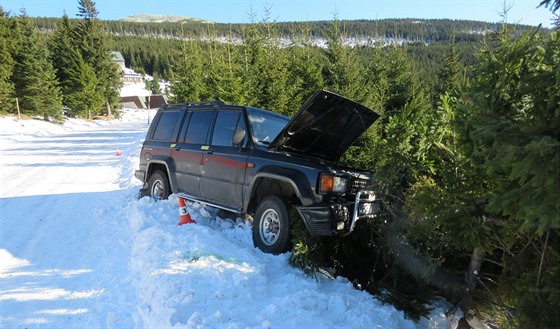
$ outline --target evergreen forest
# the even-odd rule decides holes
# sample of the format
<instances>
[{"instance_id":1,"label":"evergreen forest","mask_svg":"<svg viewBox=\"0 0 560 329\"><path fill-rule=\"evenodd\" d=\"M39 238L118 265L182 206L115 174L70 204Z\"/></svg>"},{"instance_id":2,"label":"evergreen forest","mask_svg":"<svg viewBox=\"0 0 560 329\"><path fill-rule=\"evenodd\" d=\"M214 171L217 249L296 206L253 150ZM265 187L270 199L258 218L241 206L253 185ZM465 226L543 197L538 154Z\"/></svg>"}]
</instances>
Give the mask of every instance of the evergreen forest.
<instances>
[{"instance_id":1,"label":"evergreen forest","mask_svg":"<svg viewBox=\"0 0 560 329\"><path fill-rule=\"evenodd\" d=\"M331 21L276 23L266 8L264 17L247 24L212 24L196 22L148 23L100 20L93 0L79 0L78 18L33 18L0 10L0 114L17 114L62 122L64 109L68 115L86 118L118 115L120 76L109 51L121 51L128 67L171 83L168 96L172 102L214 100L266 108L292 117L317 89L327 89L357 101L381 114L381 118L345 153L342 164L373 171L385 205L382 217L364 224L360 230L346 238L311 238L294 222L290 263L314 277L326 263L357 286L405 311L412 319L426 314L430 301L441 295L455 306L448 312L462 311L466 318L490 321L500 328L559 328L560 295L560 55L559 0L535 0L535 5L549 8L554 28L446 20L396 20L346 21L334 17Z\"/></svg>"}]
</instances>

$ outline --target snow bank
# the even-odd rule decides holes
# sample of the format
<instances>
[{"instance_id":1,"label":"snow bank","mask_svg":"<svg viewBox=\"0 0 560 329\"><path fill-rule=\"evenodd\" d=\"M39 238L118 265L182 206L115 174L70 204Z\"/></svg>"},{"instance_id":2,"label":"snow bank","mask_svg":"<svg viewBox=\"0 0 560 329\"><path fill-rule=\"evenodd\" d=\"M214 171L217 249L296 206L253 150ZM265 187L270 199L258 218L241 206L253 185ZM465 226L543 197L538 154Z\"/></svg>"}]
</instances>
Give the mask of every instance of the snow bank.
<instances>
[{"instance_id":1,"label":"snow bank","mask_svg":"<svg viewBox=\"0 0 560 329\"><path fill-rule=\"evenodd\" d=\"M415 324L390 305L384 305L368 294L357 290L344 278L314 280L288 265L288 255L272 256L254 248L251 239L251 224L240 220L220 219L215 210L189 203L189 209L197 224L178 226L178 208L176 196L161 202L136 198L141 183L134 178L141 144L147 129L147 111L126 109L121 120L88 122L72 119L59 126L36 120L19 121L6 117L0 118L0 296L0 328L13 328L261 328L447 328L451 323L442 313L448 305L437 305L431 317ZM123 155L115 156L117 146Z\"/></svg>"}]
</instances>

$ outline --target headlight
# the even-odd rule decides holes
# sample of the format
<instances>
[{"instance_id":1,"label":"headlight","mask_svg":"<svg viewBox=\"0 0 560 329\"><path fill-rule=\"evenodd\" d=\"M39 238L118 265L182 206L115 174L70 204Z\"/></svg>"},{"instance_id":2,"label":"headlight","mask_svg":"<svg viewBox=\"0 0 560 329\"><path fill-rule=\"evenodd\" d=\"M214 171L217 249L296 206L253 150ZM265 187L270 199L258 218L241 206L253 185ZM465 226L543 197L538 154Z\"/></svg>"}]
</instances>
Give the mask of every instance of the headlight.
<instances>
[{"instance_id":1,"label":"headlight","mask_svg":"<svg viewBox=\"0 0 560 329\"><path fill-rule=\"evenodd\" d=\"M333 192L342 193L346 192L347 182L346 178L334 176L330 174L325 173L320 175L319 189L319 193L321 194Z\"/></svg>"}]
</instances>

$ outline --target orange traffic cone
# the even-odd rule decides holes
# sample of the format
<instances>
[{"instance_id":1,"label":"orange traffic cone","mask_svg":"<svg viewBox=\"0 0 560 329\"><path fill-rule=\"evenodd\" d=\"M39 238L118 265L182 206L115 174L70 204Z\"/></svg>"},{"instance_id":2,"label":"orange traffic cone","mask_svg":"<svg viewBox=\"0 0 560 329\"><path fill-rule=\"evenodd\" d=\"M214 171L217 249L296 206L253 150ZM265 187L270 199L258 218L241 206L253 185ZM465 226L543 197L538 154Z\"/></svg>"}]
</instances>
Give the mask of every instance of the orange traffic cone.
<instances>
[{"instance_id":1,"label":"orange traffic cone","mask_svg":"<svg viewBox=\"0 0 560 329\"><path fill-rule=\"evenodd\" d=\"M178 226L180 226L184 224L196 223L191 217L189 213L188 212L186 204L185 199L181 197L178 197L178 201L179 209L180 220L178 224Z\"/></svg>"},{"instance_id":2,"label":"orange traffic cone","mask_svg":"<svg viewBox=\"0 0 560 329\"><path fill-rule=\"evenodd\" d=\"M121 156L121 153L118 146L116 148L116 152L115 156Z\"/></svg>"}]
</instances>

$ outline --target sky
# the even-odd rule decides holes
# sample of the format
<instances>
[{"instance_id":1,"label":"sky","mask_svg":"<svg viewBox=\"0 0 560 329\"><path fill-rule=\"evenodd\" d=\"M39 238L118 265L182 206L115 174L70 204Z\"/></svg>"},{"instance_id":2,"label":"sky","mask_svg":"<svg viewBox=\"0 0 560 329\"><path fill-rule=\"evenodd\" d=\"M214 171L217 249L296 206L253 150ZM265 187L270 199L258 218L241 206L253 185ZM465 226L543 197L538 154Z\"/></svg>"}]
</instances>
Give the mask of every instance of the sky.
<instances>
[{"instance_id":1,"label":"sky","mask_svg":"<svg viewBox=\"0 0 560 329\"><path fill-rule=\"evenodd\" d=\"M535 26L542 23L546 27L552 27L553 14L545 7L536 8L542 0L335 0L208 0L98 0L94 2L102 20L117 20L131 15L142 14L175 15L187 16L222 23L248 23L253 12L256 21L261 21L265 15L265 8L269 9L271 20L280 22L330 20L336 17L342 20L398 18L449 19L461 19L491 22L503 22L504 6L510 8L507 14L507 23L517 23ZM21 8L25 8L29 17L62 17L65 11L72 18L78 13L78 0L56 0L52 1L38 0L0 0L0 6L13 14L18 14Z\"/></svg>"}]
</instances>

